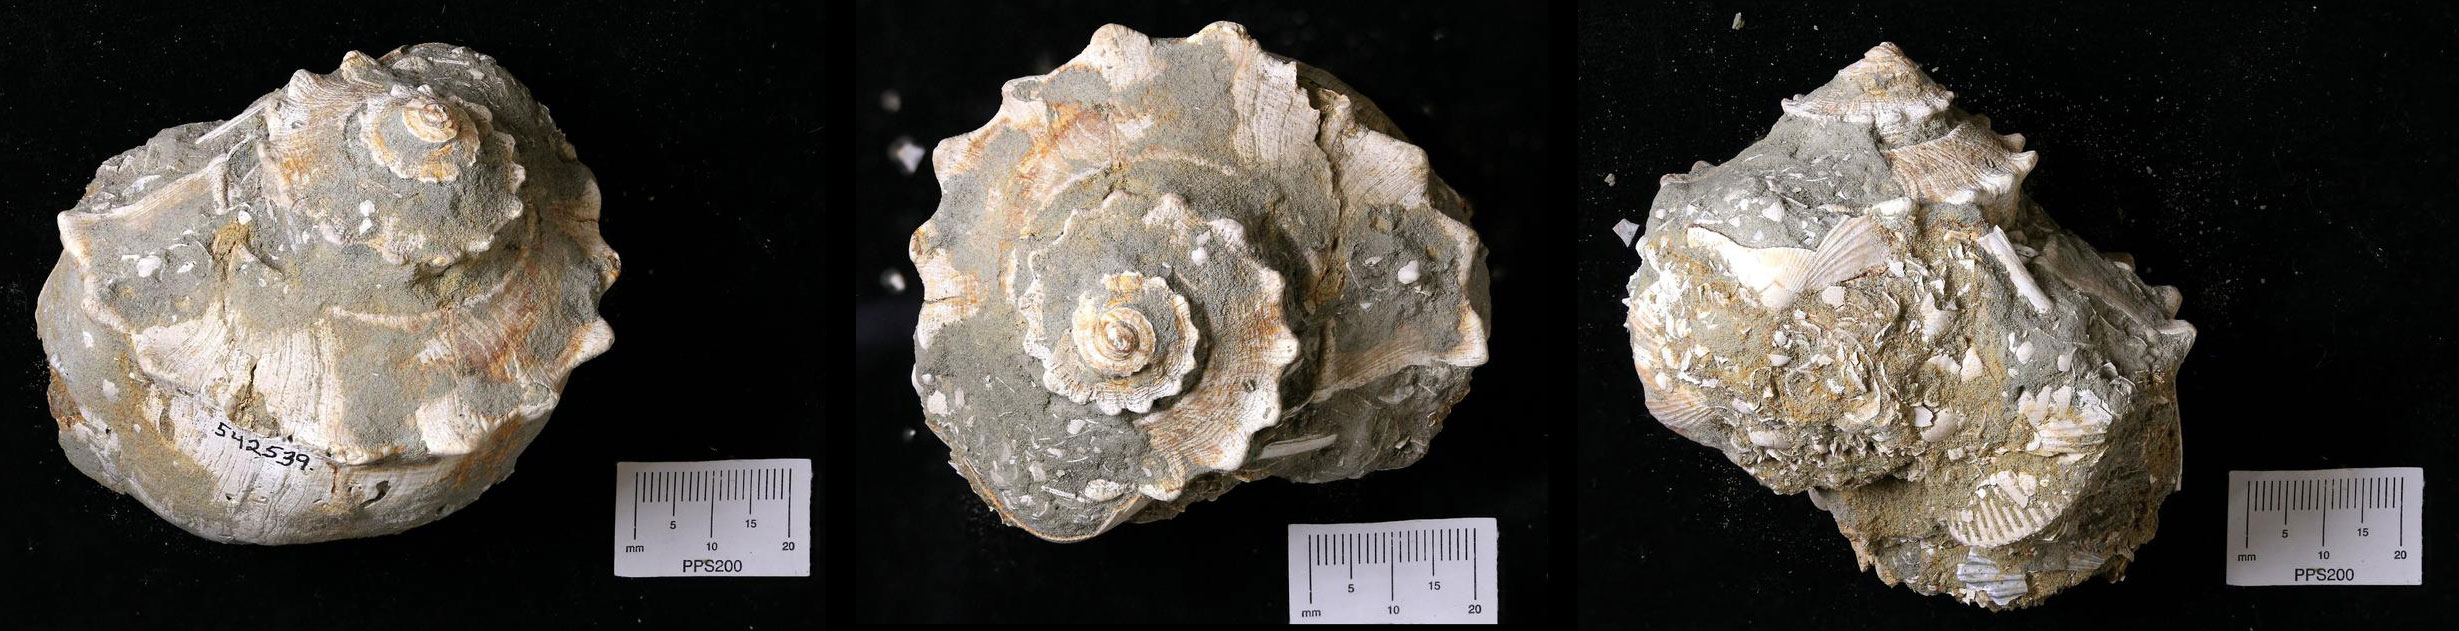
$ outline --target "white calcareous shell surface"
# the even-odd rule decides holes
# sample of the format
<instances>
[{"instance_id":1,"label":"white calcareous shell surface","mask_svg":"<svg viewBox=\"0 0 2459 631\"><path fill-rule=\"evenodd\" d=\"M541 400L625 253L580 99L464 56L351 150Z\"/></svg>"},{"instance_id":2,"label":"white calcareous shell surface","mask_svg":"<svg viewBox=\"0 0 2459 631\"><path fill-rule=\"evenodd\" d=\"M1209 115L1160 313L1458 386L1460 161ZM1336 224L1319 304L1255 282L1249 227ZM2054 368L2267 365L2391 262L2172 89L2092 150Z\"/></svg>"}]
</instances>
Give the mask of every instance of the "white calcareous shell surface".
<instances>
[{"instance_id":1,"label":"white calcareous shell surface","mask_svg":"<svg viewBox=\"0 0 2459 631\"><path fill-rule=\"evenodd\" d=\"M1154 39L1115 24L1101 28L1083 53L1048 74L1008 81L997 116L981 129L939 142L931 157L944 197L934 217L914 233L908 249L924 284L913 380L929 426L951 448L952 465L1004 520L1050 541L1081 541L1126 521L1166 518L1241 481L1277 476L1311 483L1349 478L1416 462L1486 355L1487 274L1467 206L1371 102L1321 70L1266 53L1240 26L1222 21L1184 39Z\"/></svg>"},{"instance_id":2,"label":"white calcareous shell surface","mask_svg":"<svg viewBox=\"0 0 2459 631\"><path fill-rule=\"evenodd\" d=\"M330 75L302 71L228 121L181 125L103 163L80 203L57 217L64 252L38 298L37 328L49 358L51 406L66 455L86 474L200 536L231 542L281 544L389 534L426 523L466 505L513 470L513 461L543 426L574 366L607 350L613 335L595 306L619 271L619 259L598 235L598 184L540 104L491 57L449 45L421 44L373 58L351 51Z\"/></svg>"},{"instance_id":3,"label":"white calcareous shell surface","mask_svg":"<svg viewBox=\"0 0 2459 631\"><path fill-rule=\"evenodd\" d=\"M1782 102L1783 116L1766 137L1720 167L1699 163L1689 173L1666 176L1635 247L1645 261L1627 286L1633 361L1652 417L1686 438L1713 447L1778 493L1809 492L1851 541L1862 565L1889 582L1995 609L2027 606L2093 576L2119 577L2135 550L2153 535L2159 503L2180 483L2180 448L2174 378L2194 338L2194 328L2176 319L2178 291L2144 284L2120 255L2103 255L2061 228L2020 190L2037 161L2020 136L1995 134L1986 118L1966 113L1893 44L1881 44L1818 90Z\"/></svg>"}]
</instances>

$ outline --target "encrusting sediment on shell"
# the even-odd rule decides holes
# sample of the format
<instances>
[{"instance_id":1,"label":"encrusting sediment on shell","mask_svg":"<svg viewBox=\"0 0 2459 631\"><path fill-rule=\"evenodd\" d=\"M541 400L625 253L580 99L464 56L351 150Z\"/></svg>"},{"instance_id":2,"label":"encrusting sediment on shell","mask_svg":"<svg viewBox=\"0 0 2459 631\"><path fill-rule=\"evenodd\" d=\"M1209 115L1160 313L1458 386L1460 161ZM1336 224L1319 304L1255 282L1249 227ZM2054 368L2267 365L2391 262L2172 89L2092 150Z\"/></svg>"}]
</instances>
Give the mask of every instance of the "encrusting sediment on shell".
<instances>
[{"instance_id":1,"label":"encrusting sediment on shell","mask_svg":"<svg viewBox=\"0 0 2459 631\"><path fill-rule=\"evenodd\" d=\"M1701 162L1685 174L1666 175L1635 247L1645 261L1629 282L1627 303L1634 364L1652 417L1686 438L1713 447L1778 493L1809 492L1852 543L1861 564L1885 581L1995 609L2027 606L2093 576L2120 577L2133 552L2153 535L2159 503L2181 481L2174 377L2195 336L2192 326L2176 319L2178 292L2144 284L2121 255L2103 255L2058 226L2020 191L2037 160L2020 135L1992 133L1987 118L1966 113L1893 44L1881 44L1818 90L1782 102L1783 115L1768 136L1720 167Z\"/></svg>"},{"instance_id":2,"label":"encrusting sediment on shell","mask_svg":"<svg viewBox=\"0 0 2459 631\"><path fill-rule=\"evenodd\" d=\"M1166 518L1241 481L1276 476L1311 482L1350 478L1415 462L1486 354L1486 273L1467 207L1373 104L1321 70L1266 53L1237 25L1222 21L1184 39L1153 39L1118 25L1101 28L1081 54L1048 74L1008 81L998 113L984 128L940 142L931 157L944 200L908 245L925 287L913 381L930 427L951 449L952 465L1005 521L1051 541L1080 541L1126 521Z\"/></svg>"}]
</instances>

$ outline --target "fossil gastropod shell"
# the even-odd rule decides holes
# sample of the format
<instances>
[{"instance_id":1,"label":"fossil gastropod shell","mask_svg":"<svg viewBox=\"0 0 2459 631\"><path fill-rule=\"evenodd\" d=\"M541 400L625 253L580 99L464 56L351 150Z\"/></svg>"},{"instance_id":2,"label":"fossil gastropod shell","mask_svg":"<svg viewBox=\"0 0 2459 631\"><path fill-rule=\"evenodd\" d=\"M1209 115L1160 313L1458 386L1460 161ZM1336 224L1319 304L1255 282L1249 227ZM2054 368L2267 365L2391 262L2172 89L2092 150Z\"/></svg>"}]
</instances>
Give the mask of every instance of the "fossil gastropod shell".
<instances>
[{"instance_id":1,"label":"fossil gastropod shell","mask_svg":"<svg viewBox=\"0 0 2459 631\"><path fill-rule=\"evenodd\" d=\"M1628 283L1628 323L1634 363L1653 418L1686 438L1714 448L1778 493L1809 492L1850 540L1862 565L1886 581L1995 609L2027 606L2094 576L2119 577L2136 549L2151 538L2160 502L2181 482L2175 376L2194 339L2194 329L2176 317L2177 290L2152 286L2058 225L2020 189L2037 160L2020 135L1994 133L1985 117L1969 114L1892 44L1881 44L1817 91L1781 102L1784 115L1768 135L1728 163L1665 176L1636 247L1646 261Z\"/></svg>"},{"instance_id":2,"label":"fossil gastropod shell","mask_svg":"<svg viewBox=\"0 0 2459 631\"><path fill-rule=\"evenodd\" d=\"M1430 170L1427 160L1370 102L1321 70L1264 53L1239 25L1223 22L1184 39L1153 39L1118 25L1101 28L1083 53L1051 73L1007 82L999 113L984 128L940 142L932 156L943 203L909 243L926 297L917 330L914 381L930 426L951 448L953 465L1004 519L1048 540L1091 538L1125 520L1163 518L1242 481L1275 475L1305 481L1344 479L1416 461L1486 354L1486 271L1467 205Z\"/></svg>"},{"instance_id":3,"label":"fossil gastropod shell","mask_svg":"<svg viewBox=\"0 0 2459 631\"><path fill-rule=\"evenodd\" d=\"M426 523L466 505L512 471L512 462L543 426L574 366L607 350L613 335L595 306L620 269L617 256L598 235L600 192L542 106L490 57L457 47L424 43L373 58L351 51L331 75L302 72L228 121L177 126L102 164L82 201L57 219L64 252L39 297L37 323L52 373L50 398L63 450L83 472L195 534L221 541L280 544L388 534Z\"/></svg>"}]
</instances>

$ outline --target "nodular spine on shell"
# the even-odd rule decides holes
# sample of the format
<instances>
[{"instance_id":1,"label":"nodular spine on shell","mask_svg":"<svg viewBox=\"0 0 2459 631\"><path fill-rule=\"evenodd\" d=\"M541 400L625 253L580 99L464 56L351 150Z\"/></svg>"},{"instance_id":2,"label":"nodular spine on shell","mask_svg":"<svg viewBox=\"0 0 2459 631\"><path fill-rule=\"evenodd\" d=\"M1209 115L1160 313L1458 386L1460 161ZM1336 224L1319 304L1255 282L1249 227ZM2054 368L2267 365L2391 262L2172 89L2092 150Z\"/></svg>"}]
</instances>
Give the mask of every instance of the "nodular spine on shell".
<instances>
[{"instance_id":1,"label":"nodular spine on shell","mask_svg":"<svg viewBox=\"0 0 2459 631\"><path fill-rule=\"evenodd\" d=\"M1153 39L1119 25L1102 27L1082 53L1048 74L1008 81L997 115L984 128L939 142L931 157L944 200L908 245L924 284L913 381L929 426L951 449L951 464L1002 519L1049 541L1081 541L1126 521L1165 518L1243 481L1275 476L1310 482L1344 479L1415 462L1486 357L1487 271L1466 203L1432 172L1427 160L1371 102L1321 70L1266 53L1240 26L1222 21L1184 39Z\"/></svg>"},{"instance_id":2,"label":"nodular spine on shell","mask_svg":"<svg viewBox=\"0 0 2459 631\"><path fill-rule=\"evenodd\" d=\"M1781 101L1782 117L1768 136L1722 166L1699 163L1688 173L1665 176L1636 248L1643 258L1626 300L1634 363L1651 416L1684 437L1715 448L1778 493L1809 492L1852 542L1861 563L1885 581L1995 609L2027 606L2093 576L2119 577L2137 547L2152 537L2159 502L2180 483L2174 377L2194 338L2194 327L2176 319L2179 292L2143 284L2125 255L2103 255L2060 227L2020 191L2037 160L2020 135L1994 133L1986 117L1969 114L1892 44L1880 44L1814 92Z\"/></svg>"},{"instance_id":3,"label":"nodular spine on shell","mask_svg":"<svg viewBox=\"0 0 2459 631\"><path fill-rule=\"evenodd\" d=\"M466 505L511 473L514 460L544 424L574 366L608 349L613 335L595 307L619 271L619 258L598 235L600 196L596 182L539 103L492 58L460 47L423 43L373 58L351 51L330 75L301 72L227 121L177 126L102 164L82 201L57 217L64 252L39 297L37 323L52 375L50 402L64 452L83 472L191 532L217 541L280 544L391 534L432 521Z\"/></svg>"}]
</instances>

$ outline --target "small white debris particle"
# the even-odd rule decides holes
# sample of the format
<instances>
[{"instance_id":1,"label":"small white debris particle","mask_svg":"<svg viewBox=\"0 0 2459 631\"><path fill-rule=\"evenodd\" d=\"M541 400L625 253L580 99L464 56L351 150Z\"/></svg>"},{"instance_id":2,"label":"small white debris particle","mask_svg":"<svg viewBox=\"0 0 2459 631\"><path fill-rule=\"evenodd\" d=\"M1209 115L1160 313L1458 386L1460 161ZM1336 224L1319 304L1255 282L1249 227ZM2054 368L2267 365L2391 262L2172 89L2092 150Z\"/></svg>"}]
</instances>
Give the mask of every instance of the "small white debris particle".
<instances>
[{"instance_id":1,"label":"small white debris particle","mask_svg":"<svg viewBox=\"0 0 2459 631\"><path fill-rule=\"evenodd\" d=\"M89 330L82 332L83 344L86 348L92 348L94 345L94 340Z\"/></svg>"},{"instance_id":2,"label":"small white debris particle","mask_svg":"<svg viewBox=\"0 0 2459 631\"><path fill-rule=\"evenodd\" d=\"M1611 231L1618 236L1625 248L1631 246L1640 228L1637 224L1626 220L1618 220Z\"/></svg>"},{"instance_id":3,"label":"small white debris particle","mask_svg":"<svg viewBox=\"0 0 2459 631\"><path fill-rule=\"evenodd\" d=\"M1192 262L1201 265L1208 261L1208 253L1207 248L1202 247L1198 247L1190 252L1190 258Z\"/></svg>"},{"instance_id":4,"label":"small white debris particle","mask_svg":"<svg viewBox=\"0 0 2459 631\"><path fill-rule=\"evenodd\" d=\"M901 108L901 97L897 91L890 89L882 92L879 97L879 103L881 108L885 111L891 113L897 113Z\"/></svg>"},{"instance_id":5,"label":"small white debris particle","mask_svg":"<svg viewBox=\"0 0 2459 631\"><path fill-rule=\"evenodd\" d=\"M900 271L896 269L888 269L881 273L880 282L892 295L901 294L906 288L906 282Z\"/></svg>"},{"instance_id":6,"label":"small white debris particle","mask_svg":"<svg viewBox=\"0 0 2459 631\"><path fill-rule=\"evenodd\" d=\"M1106 501L1121 495L1129 488L1125 484L1104 479L1096 479L1087 483L1083 488L1081 494L1086 501Z\"/></svg>"},{"instance_id":7,"label":"small white debris particle","mask_svg":"<svg viewBox=\"0 0 2459 631\"><path fill-rule=\"evenodd\" d=\"M244 225L249 223L251 219L251 215L245 209L237 212L237 220L240 224Z\"/></svg>"},{"instance_id":8,"label":"small white debris particle","mask_svg":"<svg viewBox=\"0 0 2459 631\"><path fill-rule=\"evenodd\" d=\"M1410 284L1417 280L1419 275L1418 266L1418 262L1413 260L1404 265L1396 274L1398 282L1402 284Z\"/></svg>"},{"instance_id":9,"label":"small white debris particle","mask_svg":"<svg viewBox=\"0 0 2459 631\"><path fill-rule=\"evenodd\" d=\"M899 136L893 141L889 150L889 154L898 164L902 173L909 175L915 172L920 162L927 154L927 150L915 143L910 136Z\"/></svg>"},{"instance_id":10,"label":"small white debris particle","mask_svg":"<svg viewBox=\"0 0 2459 631\"><path fill-rule=\"evenodd\" d=\"M1604 183L1610 187L1615 186L1617 181L1614 174L1609 173L1605 175L1603 179Z\"/></svg>"},{"instance_id":11,"label":"small white debris particle","mask_svg":"<svg viewBox=\"0 0 2459 631\"><path fill-rule=\"evenodd\" d=\"M369 216L376 210L372 200L364 200L358 205L357 209L362 216Z\"/></svg>"},{"instance_id":12,"label":"small white debris particle","mask_svg":"<svg viewBox=\"0 0 2459 631\"><path fill-rule=\"evenodd\" d=\"M1745 23L1741 13L1736 13L1731 24L1731 29L1736 31L1741 30L1745 27Z\"/></svg>"}]
</instances>

